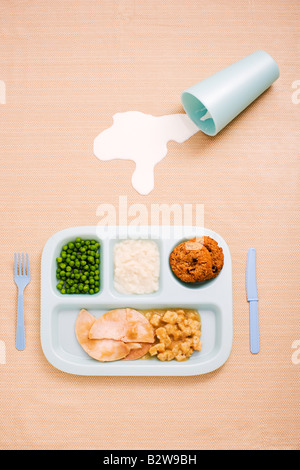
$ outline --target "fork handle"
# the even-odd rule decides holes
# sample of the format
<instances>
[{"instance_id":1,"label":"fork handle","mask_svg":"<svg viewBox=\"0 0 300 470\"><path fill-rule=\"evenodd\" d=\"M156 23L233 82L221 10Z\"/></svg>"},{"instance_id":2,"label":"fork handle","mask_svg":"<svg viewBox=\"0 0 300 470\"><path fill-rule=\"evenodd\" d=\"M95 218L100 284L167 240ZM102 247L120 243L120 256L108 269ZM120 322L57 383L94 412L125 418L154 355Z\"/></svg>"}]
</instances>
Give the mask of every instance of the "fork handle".
<instances>
[{"instance_id":1,"label":"fork handle","mask_svg":"<svg viewBox=\"0 0 300 470\"><path fill-rule=\"evenodd\" d=\"M16 348L19 350L24 350L25 348L25 335L24 316L23 295L23 291L20 291L18 295L18 300L17 319L16 340Z\"/></svg>"}]
</instances>

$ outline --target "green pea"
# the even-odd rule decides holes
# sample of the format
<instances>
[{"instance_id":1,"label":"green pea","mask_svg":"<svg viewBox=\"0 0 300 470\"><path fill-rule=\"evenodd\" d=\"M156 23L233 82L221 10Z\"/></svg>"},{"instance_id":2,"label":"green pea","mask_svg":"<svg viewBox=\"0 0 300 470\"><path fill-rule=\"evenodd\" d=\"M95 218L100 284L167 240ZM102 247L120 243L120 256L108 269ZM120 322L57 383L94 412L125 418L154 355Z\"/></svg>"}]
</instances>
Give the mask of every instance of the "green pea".
<instances>
[{"instance_id":1,"label":"green pea","mask_svg":"<svg viewBox=\"0 0 300 470\"><path fill-rule=\"evenodd\" d=\"M60 255L56 259L57 265L56 272L56 276L59 281L56 286L60 292L73 294L76 293L88 293L92 294L99 291L100 281L100 273L99 269L100 255L98 251L101 244L95 240L84 240L80 237L76 237L75 240L71 240L65 243L62 247Z\"/></svg>"},{"instance_id":2,"label":"green pea","mask_svg":"<svg viewBox=\"0 0 300 470\"><path fill-rule=\"evenodd\" d=\"M66 294L66 289L62 288L64 289L61 289L61 293L64 294Z\"/></svg>"}]
</instances>

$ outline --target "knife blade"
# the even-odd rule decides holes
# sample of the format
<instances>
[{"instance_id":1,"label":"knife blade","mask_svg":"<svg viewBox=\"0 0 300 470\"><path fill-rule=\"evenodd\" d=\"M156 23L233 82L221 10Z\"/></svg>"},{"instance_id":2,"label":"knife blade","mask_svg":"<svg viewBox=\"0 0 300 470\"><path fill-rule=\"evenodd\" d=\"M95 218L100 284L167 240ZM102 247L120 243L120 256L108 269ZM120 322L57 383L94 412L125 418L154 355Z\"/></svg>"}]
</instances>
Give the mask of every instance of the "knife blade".
<instances>
[{"instance_id":1,"label":"knife blade","mask_svg":"<svg viewBox=\"0 0 300 470\"><path fill-rule=\"evenodd\" d=\"M257 285L256 272L256 252L255 248L250 248L248 251L247 262L246 277L246 281L247 299L249 303L250 315L250 349L251 353L256 354L260 351L259 326L258 301Z\"/></svg>"}]
</instances>

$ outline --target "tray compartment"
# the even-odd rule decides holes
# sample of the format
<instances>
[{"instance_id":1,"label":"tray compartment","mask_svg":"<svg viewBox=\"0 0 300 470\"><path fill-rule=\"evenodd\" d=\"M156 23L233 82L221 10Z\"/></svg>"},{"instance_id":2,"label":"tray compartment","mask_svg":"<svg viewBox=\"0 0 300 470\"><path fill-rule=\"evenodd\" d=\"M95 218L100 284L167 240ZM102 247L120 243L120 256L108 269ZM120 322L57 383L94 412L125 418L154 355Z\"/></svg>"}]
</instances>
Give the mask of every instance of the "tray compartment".
<instances>
[{"instance_id":1,"label":"tray compartment","mask_svg":"<svg viewBox=\"0 0 300 470\"><path fill-rule=\"evenodd\" d=\"M103 364L96 361L89 357L81 347L76 338L75 331L75 324L77 316L81 308L87 308L90 313L97 318L109 310L119 308L114 304L108 304L104 307L99 307L96 302L89 306L76 304L72 305L68 304L59 304L54 308L48 325L51 347L57 356L64 360L67 356L74 363L80 363L88 360L89 364L95 368L99 367ZM223 322L227 320L223 318L219 307L213 304L201 305L189 304L185 304L184 308L196 310L199 312L201 320L201 330L202 350L194 352L189 362L194 361L198 363L205 361L219 352L222 344L222 338ZM132 308L139 308L145 310L167 308L182 308L182 305L165 304L151 305L145 303L138 306L134 305L128 305ZM154 358L149 360L141 359L135 363L142 361L146 363L155 361L158 366L164 363ZM131 368L133 363L128 361L124 361L122 366L125 370ZM185 367L185 362L177 364ZM147 363L142 366L148 367Z\"/></svg>"},{"instance_id":2,"label":"tray compartment","mask_svg":"<svg viewBox=\"0 0 300 470\"><path fill-rule=\"evenodd\" d=\"M155 238L151 238L151 241L155 242L158 248L160 259L160 270L159 285L158 290L152 293L144 294L124 294L120 292L115 288L114 283L114 248L116 244L129 239L136 239L132 237L126 237L124 238L113 238L108 241L107 259L110 260L108 268L109 288L110 292L114 298L118 298L124 302L125 298L133 301L138 297L144 296L145 297L159 297L163 291L164 287L164 271L162 265L165 256L164 249L164 245L161 239Z\"/></svg>"},{"instance_id":3,"label":"tray compartment","mask_svg":"<svg viewBox=\"0 0 300 470\"><path fill-rule=\"evenodd\" d=\"M53 295L59 298L67 298L71 296L79 298L84 298L88 296L99 296L102 292L105 286L103 286L104 281L103 268L104 270L103 264L105 260L104 257L104 245L103 241L96 235L91 236L85 231L81 232L75 236L66 235L58 241L52 248L52 255L49 259L50 266L49 267L51 273L50 278L50 282L47 288L51 289ZM60 254L63 246L69 242L75 240L75 238L80 236L84 240L93 239L100 243L99 254L100 252L100 264L99 268L100 274L100 283L99 292L94 294L63 294L58 290L56 286L58 282L56 275L57 264L56 259Z\"/></svg>"}]
</instances>

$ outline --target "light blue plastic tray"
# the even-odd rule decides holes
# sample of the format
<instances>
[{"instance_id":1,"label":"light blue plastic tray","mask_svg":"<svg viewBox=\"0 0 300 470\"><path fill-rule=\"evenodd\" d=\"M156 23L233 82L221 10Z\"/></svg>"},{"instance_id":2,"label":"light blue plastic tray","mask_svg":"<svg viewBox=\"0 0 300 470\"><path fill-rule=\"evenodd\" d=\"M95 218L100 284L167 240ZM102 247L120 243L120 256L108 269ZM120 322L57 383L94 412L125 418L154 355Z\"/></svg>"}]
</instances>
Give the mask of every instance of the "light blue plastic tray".
<instances>
[{"instance_id":1,"label":"light blue plastic tray","mask_svg":"<svg viewBox=\"0 0 300 470\"><path fill-rule=\"evenodd\" d=\"M224 255L224 267L217 278L198 286L190 287L180 282L173 274L169 265L169 256L173 248L182 241L199 235L199 230L193 227L129 227L130 232L124 227L83 226L65 229L52 236L47 242L42 253L41 272L41 342L43 351L48 361L56 368L67 373L91 376L183 376L203 374L217 369L225 363L231 352L233 336L232 295L232 266L229 248L221 236L211 230L203 229L204 234L214 238L223 249ZM155 358L149 360L141 359L133 361L119 361L104 363L94 360L85 353L77 341L75 334L75 322L80 309L84 308L97 317L109 310L124 307L139 309L168 308L186 308L197 309L201 317L202 327L202 350L194 353L187 361L181 362L176 361L162 362ZM126 295L118 293L113 287L113 244L125 238L149 238L157 242L159 248L161 269L159 291L145 295ZM65 243L78 236L88 239L97 239L101 244L101 265L100 269L101 287L99 293L92 295L62 295L56 288L56 259Z\"/></svg>"}]
</instances>

